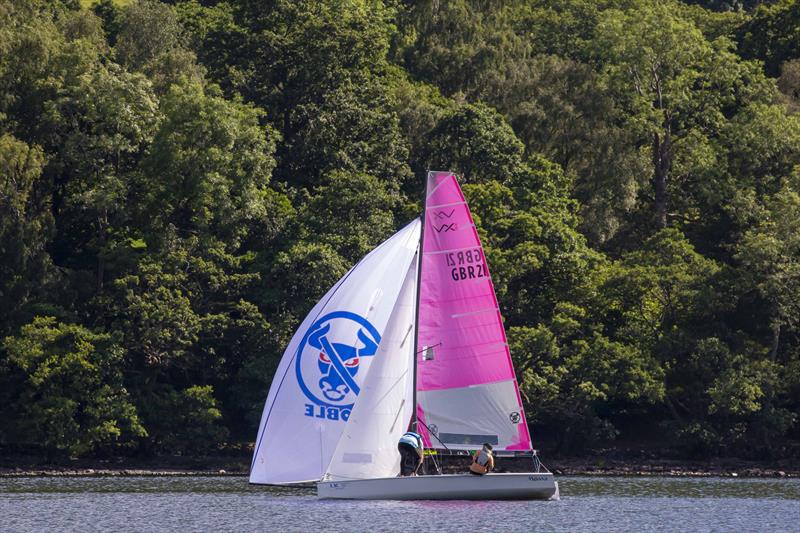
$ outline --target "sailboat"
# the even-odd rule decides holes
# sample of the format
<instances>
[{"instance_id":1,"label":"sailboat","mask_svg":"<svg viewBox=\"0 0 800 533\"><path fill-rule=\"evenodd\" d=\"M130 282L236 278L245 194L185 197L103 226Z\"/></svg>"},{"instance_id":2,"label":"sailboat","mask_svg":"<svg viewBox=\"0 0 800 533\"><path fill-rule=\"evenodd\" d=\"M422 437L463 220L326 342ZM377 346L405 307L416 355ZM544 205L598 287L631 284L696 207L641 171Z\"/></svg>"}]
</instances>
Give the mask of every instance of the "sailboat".
<instances>
[{"instance_id":1,"label":"sailboat","mask_svg":"<svg viewBox=\"0 0 800 533\"><path fill-rule=\"evenodd\" d=\"M358 261L311 310L289 343L272 382L261 419L251 467L251 484L285 484L315 482L319 498L374 499L548 499L558 497L558 484L540 462L533 449L496 297L480 240L463 193L453 172L428 172L423 214ZM396 442L409 428L421 434L426 448L441 454L466 454L490 443L500 464L504 456L531 457L532 472L473 475L466 473L398 477L401 462Z\"/></svg>"}]
</instances>

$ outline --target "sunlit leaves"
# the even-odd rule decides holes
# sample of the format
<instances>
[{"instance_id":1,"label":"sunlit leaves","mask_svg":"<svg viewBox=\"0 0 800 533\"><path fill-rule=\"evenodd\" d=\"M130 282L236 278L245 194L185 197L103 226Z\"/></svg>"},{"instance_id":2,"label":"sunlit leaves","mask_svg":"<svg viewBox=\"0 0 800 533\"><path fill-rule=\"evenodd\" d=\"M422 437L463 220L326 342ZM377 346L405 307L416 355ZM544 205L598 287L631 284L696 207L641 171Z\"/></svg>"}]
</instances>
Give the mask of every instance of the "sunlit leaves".
<instances>
[{"instance_id":1,"label":"sunlit leaves","mask_svg":"<svg viewBox=\"0 0 800 533\"><path fill-rule=\"evenodd\" d=\"M246 234L250 222L268 218L268 196L267 187L275 161L273 157L276 137L272 129L262 127L259 122L262 112L252 106L226 100L212 88L207 89L195 83L173 87L162 100L161 107L164 117L143 166L141 189L146 217L150 218L156 229L172 225L184 236L199 231L208 232L236 246Z\"/></svg>"},{"instance_id":2,"label":"sunlit leaves","mask_svg":"<svg viewBox=\"0 0 800 533\"><path fill-rule=\"evenodd\" d=\"M132 439L146 435L122 381L121 365L124 351L108 334L94 333L79 325L61 323L50 317L38 317L21 329L19 335L5 338L2 345L8 357L0 370L11 387L2 393L4 398L2 413L6 421L3 425L6 438L36 449L40 447L51 453L78 455L106 446L131 443Z\"/></svg>"}]
</instances>

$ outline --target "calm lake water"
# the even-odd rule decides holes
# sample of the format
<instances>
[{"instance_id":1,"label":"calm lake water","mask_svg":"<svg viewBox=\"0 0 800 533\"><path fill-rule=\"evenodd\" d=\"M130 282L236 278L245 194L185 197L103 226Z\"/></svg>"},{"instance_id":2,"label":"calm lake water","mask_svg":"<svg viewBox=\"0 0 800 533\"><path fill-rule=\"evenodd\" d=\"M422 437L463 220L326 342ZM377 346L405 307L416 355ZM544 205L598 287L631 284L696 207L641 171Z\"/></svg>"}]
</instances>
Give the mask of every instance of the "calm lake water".
<instances>
[{"instance_id":1,"label":"calm lake water","mask_svg":"<svg viewBox=\"0 0 800 533\"><path fill-rule=\"evenodd\" d=\"M565 531L737 531L800 531L800 479L775 480L728 478L632 478L559 477L562 500L546 502L371 502L318 500L311 489L280 489L249 486L245 477L168 477L154 478L116 477L110 478L0 478L0 532L53 531L214 531L395 531Z\"/></svg>"}]
</instances>

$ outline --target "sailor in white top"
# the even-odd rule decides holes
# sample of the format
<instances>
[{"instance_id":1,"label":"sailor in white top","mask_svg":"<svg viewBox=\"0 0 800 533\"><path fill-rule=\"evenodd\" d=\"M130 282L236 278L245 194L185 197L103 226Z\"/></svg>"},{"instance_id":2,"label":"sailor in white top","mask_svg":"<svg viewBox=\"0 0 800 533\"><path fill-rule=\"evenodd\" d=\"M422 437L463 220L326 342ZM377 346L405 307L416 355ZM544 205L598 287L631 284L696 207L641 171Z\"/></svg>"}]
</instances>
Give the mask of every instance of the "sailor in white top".
<instances>
[{"instance_id":1,"label":"sailor in white top","mask_svg":"<svg viewBox=\"0 0 800 533\"><path fill-rule=\"evenodd\" d=\"M417 472L423 461L424 444L421 435L415 432L409 431L404 434L400 439L398 445L398 450L401 456L401 469L400 476L406 476L417 475Z\"/></svg>"}]
</instances>

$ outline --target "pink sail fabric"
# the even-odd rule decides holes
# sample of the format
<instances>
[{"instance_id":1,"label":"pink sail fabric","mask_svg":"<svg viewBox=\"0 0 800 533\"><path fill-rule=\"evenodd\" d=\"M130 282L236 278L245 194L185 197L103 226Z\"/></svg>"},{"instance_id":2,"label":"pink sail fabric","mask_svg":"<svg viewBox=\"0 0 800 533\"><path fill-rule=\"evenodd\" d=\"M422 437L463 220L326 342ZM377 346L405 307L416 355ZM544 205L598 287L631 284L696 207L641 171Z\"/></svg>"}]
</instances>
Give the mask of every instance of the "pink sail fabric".
<instances>
[{"instance_id":1,"label":"pink sail fabric","mask_svg":"<svg viewBox=\"0 0 800 533\"><path fill-rule=\"evenodd\" d=\"M479 238L467 204L454 174L447 172L429 172L428 179L421 267L417 366L418 418L422 423L417 426L427 445L437 448L476 449L487 441L500 450L531 450L531 443L499 308Z\"/></svg>"}]
</instances>

